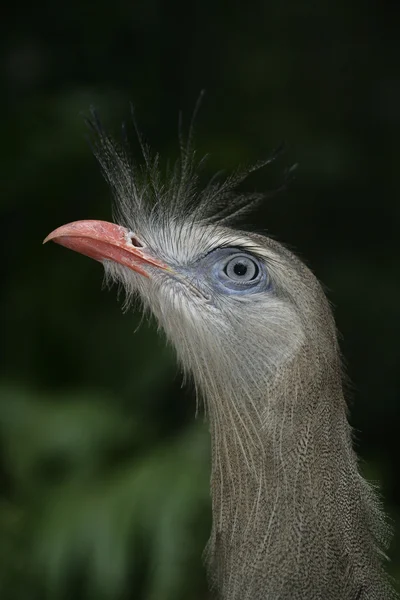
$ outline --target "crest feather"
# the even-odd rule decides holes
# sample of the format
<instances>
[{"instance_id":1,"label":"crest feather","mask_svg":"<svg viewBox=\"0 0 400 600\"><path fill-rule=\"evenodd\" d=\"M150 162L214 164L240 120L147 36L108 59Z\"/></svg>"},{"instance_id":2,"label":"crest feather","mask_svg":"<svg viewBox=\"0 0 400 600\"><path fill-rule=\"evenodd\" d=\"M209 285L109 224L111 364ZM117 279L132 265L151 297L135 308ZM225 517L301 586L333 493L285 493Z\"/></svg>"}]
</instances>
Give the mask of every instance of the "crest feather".
<instances>
[{"instance_id":1,"label":"crest feather","mask_svg":"<svg viewBox=\"0 0 400 600\"><path fill-rule=\"evenodd\" d=\"M208 156L198 158L193 144L194 130L194 121L199 107L200 97L195 109L186 139L183 133L182 120L180 115L179 132L179 140L180 154L174 165L163 173L160 167L159 154L153 154L143 137L137 125L133 109L132 118L143 161L138 165L134 163L125 124L122 128L122 134L120 143L105 131L96 109L91 108L91 117L86 120L91 132L90 141L93 152L101 167L104 176L112 191L114 199L114 217L117 222L128 227L136 220L133 216L140 212L148 217L179 222L230 224L263 200L274 196L287 188L294 167L287 170L283 184L276 189L265 193L245 193L238 191L239 185L243 183L249 175L271 164L283 151L283 146L278 147L269 157L254 164L236 169L225 177L221 171L215 174L204 187L199 185L199 174Z\"/></svg>"}]
</instances>

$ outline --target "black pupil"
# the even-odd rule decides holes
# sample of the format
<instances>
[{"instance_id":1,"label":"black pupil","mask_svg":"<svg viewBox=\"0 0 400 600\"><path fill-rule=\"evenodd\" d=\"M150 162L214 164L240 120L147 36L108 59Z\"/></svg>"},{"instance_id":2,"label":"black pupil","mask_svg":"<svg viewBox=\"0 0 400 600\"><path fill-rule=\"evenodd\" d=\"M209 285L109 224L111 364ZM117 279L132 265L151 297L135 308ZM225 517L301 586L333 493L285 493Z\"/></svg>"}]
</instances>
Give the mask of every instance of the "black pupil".
<instances>
[{"instance_id":1,"label":"black pupil","mask_svg":"<svg viewBox=\"0 0 400 600\"><path fill-rule=\"evenodd\" d=\"M234 266L233 270L236 275L241 277L242 276L246 275L248 268L244 263L238 262L234 265Z\"/></svg>"}]
</instances>

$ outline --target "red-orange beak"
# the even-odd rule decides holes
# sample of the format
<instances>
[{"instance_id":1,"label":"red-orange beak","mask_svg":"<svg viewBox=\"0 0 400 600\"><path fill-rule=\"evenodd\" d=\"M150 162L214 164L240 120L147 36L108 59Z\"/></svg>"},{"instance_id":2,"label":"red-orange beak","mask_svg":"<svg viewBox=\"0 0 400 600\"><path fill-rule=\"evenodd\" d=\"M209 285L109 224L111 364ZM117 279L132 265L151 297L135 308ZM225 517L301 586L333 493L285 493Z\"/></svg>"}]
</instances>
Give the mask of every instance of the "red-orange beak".
<instances>
[{"instance_id":1,"label":"red-orange beak","mask_svg":"<svg viewBox=\"0 0 400 600\"><path fill-rule=\"evenodd\" d=\"M143 275L148 277L149 273L145 269L146 265L157 267L164 270L169 270L168 266L150 255L146 248L138 246L126 228L109 222L93 220L84 220L70 223L57 228L46 237L43 243L52 241L87 256L99 261L110 260L125 266Z\"/></svg>"}]
</instances>

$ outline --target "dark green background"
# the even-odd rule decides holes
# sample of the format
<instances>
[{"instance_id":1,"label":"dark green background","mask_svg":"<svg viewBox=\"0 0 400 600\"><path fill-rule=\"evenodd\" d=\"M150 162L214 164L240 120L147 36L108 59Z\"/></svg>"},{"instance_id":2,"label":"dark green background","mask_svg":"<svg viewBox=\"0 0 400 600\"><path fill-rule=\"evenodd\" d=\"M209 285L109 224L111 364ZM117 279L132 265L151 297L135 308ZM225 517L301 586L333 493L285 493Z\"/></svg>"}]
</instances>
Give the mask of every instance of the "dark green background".
<instances>
[{"instance_id":1,"label":"dark green background","mask_svg":"<svg viewBox=\"0 0 400 600\"><path fill-rule=\"evenodd\" d=\"M73 1L61 3L9 3L0 23L1 49L1 228L2 254L0 420L0 589L1 600L96 598L159 600L202 600L208 597L200 556L210 527L208 433L202 419L194 420L195 404L192 389L183 390L173 354L147 322L135 333L141 315L121 312L114 293L101 292L102 270L97 263L53 245L42 247L41 242L50 231L65 222L85 218L110 219L110 196L86 141L84 117L95 104L110 131L118 133L122 121L129 119L129 101L134 102L141 128L149 142L167 158L176 158L178 113L181 108L187 123L201 88L207 92L197 123L197 143L200 153L210 152L205 175L267 156L283 140L288 152L271 168L249 178L246 190L269 190L280 183L286 166L299 162L296 178L289 191L268 201L248 222L295 248L323 282L334 306L350 381L351 420L365 475L381 483L386 507L395 523L400 521L399 444L399 206L397 170L400 159L399 3L394 1L268 2L103 2ZM391 544L391 573L400 575L400 537Z\"/></svg>"}]
</instances>

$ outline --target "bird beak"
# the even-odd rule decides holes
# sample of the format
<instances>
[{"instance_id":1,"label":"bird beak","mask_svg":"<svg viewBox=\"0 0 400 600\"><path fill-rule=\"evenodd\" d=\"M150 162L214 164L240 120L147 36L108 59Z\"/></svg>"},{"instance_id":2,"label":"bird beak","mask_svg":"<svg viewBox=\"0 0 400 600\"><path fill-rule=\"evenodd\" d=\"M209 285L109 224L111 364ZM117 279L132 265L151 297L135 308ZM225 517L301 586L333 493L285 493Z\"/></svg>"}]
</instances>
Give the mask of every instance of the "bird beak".
<instances>
[{"instance_id":1,"label":"bird beak","mask_svg":"<svg viewBox=\"0 0 400 600\"><path fill-rule=\"evenodd\" d=\"M101 262L105 260L110 260L125 266L142 275L149 277L149 273L145 269L146 265L169 271L169 267L152 256L146 248L136 245L131 233L124 227L109 222L93 220L83 220L70 223L57 228L46 237L43 243L52 241Z\"/></svg>"}]
</instances>

